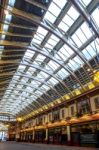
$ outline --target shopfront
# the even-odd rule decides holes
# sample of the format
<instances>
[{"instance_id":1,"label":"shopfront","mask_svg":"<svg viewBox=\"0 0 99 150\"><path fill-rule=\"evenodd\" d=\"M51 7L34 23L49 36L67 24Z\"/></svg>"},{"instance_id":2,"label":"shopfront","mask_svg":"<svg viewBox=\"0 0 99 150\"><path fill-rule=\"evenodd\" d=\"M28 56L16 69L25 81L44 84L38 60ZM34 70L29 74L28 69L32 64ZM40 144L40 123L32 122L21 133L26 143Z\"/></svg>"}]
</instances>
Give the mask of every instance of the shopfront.
<instances>
[{"instance_id":1,"label":"shopfront","mask_svg":"<svg viewBox=\"0 0 99 150\"><path fill-rule=\"evenodd\" d=\"M72 125L71 128L71 137L72 145L84 146L93 147L99 147L99 121L94 121L96 122L81 123L77 125L76 123L76 125Z\"/></svg>"},{"instance_id":2,"label":"shopfront","mask_svg":"<svg viewBox=\"0 0 99 150\"><path fill-rule=\"evenodd\" d=\"M30 142L32 142L32 135L33 137L32 131L27 131L23 133L21 133L21 141Z\"/></svg>"},{"instance_id":3,"label":"shopfront","mask_svg":"<svg viewBox=\"0 0 99 150\"><path fill-rule=\"evenodd\" d=\"M20 141L24 141L24 132L21 132L20 135Z\"/></svg>"},{"instance_id":4,"label":"shopfront","mask_svg":"<svg viewBox=\"0 0 99 150\"><path fill-rule=\"evenodd\" d=\"M44 143L46 135L46 133L45 129L41 129L43 130L36 130L35 133L35 142L40 143Z\"/></svg>"},{"instance_id":5,"label":"shopfront","mask_svg":"<svg viewBox=\"0 0 99 150\"><path fill-rule=\"evenodd\" d=\"M48 143L51 144L66 144L67 142L67 140L66 127L64 126L60 127L52 128L49 128L48 133Z\"/></svg>"}]
</instances>

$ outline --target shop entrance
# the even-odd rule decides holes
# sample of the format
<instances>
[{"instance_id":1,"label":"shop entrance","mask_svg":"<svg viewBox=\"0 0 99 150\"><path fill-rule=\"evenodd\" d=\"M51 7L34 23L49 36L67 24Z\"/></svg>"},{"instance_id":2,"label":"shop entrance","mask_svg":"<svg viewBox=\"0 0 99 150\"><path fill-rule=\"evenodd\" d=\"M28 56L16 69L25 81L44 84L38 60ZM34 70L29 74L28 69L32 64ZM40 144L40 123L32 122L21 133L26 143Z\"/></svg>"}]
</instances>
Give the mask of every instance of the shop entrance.
<instances>
[{"instance_id":1,"label":"shop entrance","mask_svg":"<svg viewBox=\"0 0 99 150\"><path fill-rule=\"evenodd\" d=\"M44 143L46 135L46 131L44 130L39 130L35 132L35 142L42 143Z\"/></svg>"},{"instance_id":2,"label":"shop entrance","mask_svg":"<svg viewBox=\"0 0 99 150\"><path fill-rule=\"evenodd\" d=\"M8 136L7 131L0 131L0 141L7 141Z\"/></svg>"},{"instance_id":3,"label":"shop entrance","mask_svg":"<svg viewBox=\"0 0 99 150\"><path fill-rule=\"evenodd\" d=\"M49 131L48 138L49 136L48 141L48 143L53 144L66 144L67 142L67 136L66 131L66 127L58 127L56 128L50 128Z\"/></svg>"}]
</instances>

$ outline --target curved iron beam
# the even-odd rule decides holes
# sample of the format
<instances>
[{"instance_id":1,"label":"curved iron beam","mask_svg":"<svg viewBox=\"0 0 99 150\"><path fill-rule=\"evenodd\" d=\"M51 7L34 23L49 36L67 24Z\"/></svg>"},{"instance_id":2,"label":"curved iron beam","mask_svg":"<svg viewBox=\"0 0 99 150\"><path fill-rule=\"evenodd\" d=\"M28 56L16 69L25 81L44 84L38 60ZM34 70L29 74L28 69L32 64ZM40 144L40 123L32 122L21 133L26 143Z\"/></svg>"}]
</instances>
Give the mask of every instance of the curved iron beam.
<instances>
[{"instance_id":1,"label":"curved iron beam","mask_svg":"<svg viewBox=\"0 0 99 150\"><path fill-rule=\"evenodd\" d=\"M34 64L30 64L20 63L20 65L24 65L30 67L41 70L43 72L49 75L55 79L61 84L72 94L72 93L68 87L65 83L65 82L61 80L53 74L52 74L46 70L41 67ZM61 89L65 90L63 88ZM29 63L30 63L30 62L29 61ZM66 91L64 91L64 92L65 92Z\"/></svg>"},{"instance_id":2,"label":"curved iron beam","mask_svg":"<svg viewBox=\"0 0 99 150\"><path fill-rule=\"evenodd\" d=\"M25 107L29 108L29 112L34 110L33 109L34 106L36 110L37 109L39 109L34 105L36 104L30 103L32 104L28 103L28 101L25 103L29 104ZM39 107L43 107L43 105L40 105L42 104L37 101L33 101L35 102L39 105L41 106ZM11 96L9 95L14 96L14 94L13 94L4 94L7 96ZM16 91L24 91L21 89L16 89ZM33 95L38 98L36 94L33 93L32 92L32 96ZM17 98L10 97L14 100L17 100ZM25 102L25 100L20 100L21 102ZM41 96L40 99L44 101L44 100ZM6 97L8 98L3 98L6 99L8 100L10 98ZM30 92L25 91L30 94L31 94ZM20 94L17 94L17 96L20 96ZM9 91L10 89L6 90ZM22 97L24 97L23 94ZM47 102L46 104L48 104ZM12 90L13 89L11 89L11 90ZM31 100L32 100L32 99L31 98ZM30 109L31 109L31 110L30 111ZM33 107L32 107L32 106L33 106Z\"/></svg>"},{"instance_id":3,"label":"curved iron beam","mask_svg":"<svg viewBox=\"0 0 99 150\"><path fill-rule=\"evenodd\" d=\"M23 83L18 83L18 85L22 85L30 87L34 89L35 90L37 90L41 92L43 91L38 88L34 88L36 87L31 86L31 84ZM47 92L45 93L41 93L46 95L51 99L52 99L53 102L53 100L49 94ZM19 80L15 80L19 82L21 81ZM45 88L42 89L45 90Z\"/></svg>"},{"instance_id":4,"label":"curved iron beam","mask_svg":"<svg viewBox=\"0 0 99 150\"><path fill-rule=\"evenodd\" d=\"M32 51L34 51L41 54L46 57L47 57L55 62L63 68L76 79L77 82L79 83L83 90L84 90L84 88L80 81L79 80L74 73L74 72L71 71L67 68L66 68L64 63L61 63L51 55L49 55L45 53L44 53L38 49L37 50L37 46L36 49L34 48L22 45L21 46L18 42L17 44L15 43L9 43L11 42L4 43L6 42L2 43L1 41L0 45L8 46L6 45L11 46L16 46L17 48L21 48L28 49ZM14 63L13 61L12 63Z\"/></svg>"},{"instance_id":5,"label":"curved iron beam","mask_svg":"<svg viewBox=\"0 0 99 150\"><path fill-rule=\"evenodd\" d=\"M46 99L45 101L42 97L39 97L35 94L28 91L25 91L25 89L20 89L20 91L25 92L26 92L32 95L32 94L36 96L38 98L42 100L43 100L44 103L47 104L47 100L46 102L47 98ZM35 90L37 90L41 92L43 91L37 88L35 88L29 84L26 84L18 83L18 85L22 85L30 87ZM46 93L41 93L46 95L52 100L53 102L53 100L50 95ZM14 89L6 89L6 91L9 90L14 90L19 91L16 89L12 87L14 86L9 86L13 88ZM1 92L3 89L0 89ZM10 94L13 95L13 94L14 93ZM45 90L45 89L44 88L44 90ZM19 95L18 94L18 96L19 96ZM23 95L23 97L24 97L24 96Z\"/></svg>"},{"instance_id":6,"label":"curved iron beam","mask_svg":"<svg viewBox=\"0 0 99 150\"><path fill-rule=\"evenodd\" d=\"M92 29L99 39L99 30L96 26L92 18L88 12L86 10L81 3L82 2L80 2L76 0L70 0L71 2L79 12L84 18L88 24L91 29L92 27ZM98 4L99 6L99 2L98 0Z\"/></svg>"},{"instance_id":7,"label":"curved iron beam","mask_svg":"<svg viewBox=\"0 0 99 150\"><path fill-rule=\"evenodd\" d=\"M35 109L39 109L34 105L36 104L31 103L33 104L28 103L28 101L25 103L29 104L25 107L29 108L29 112L32 111L33 111L33 106ZM34 101L38 104L36 105L39 105L39 108L43 106L44 105L41 105L38 101ZM20 102L21 102L21 106L22 106L22 102L24 102L26 101L21 99ZM16 98L11 98L14 100L19 100ZM4 94L7 96L10 96L10 94ZM3 99L8 100L8 97ZM33 95L37 97L36 94L33 94ZM19 91L21 90L17 90L15 91ZM19 95L18 95L16 96L21 96ZM16 104L15 106L17 107ZM22 97L23 97L23 96L22 95ZM42 97L42 99L43 99L43 98ZM23 108L22 107L22 109L23 109Z\"/></svg>"},{"instance_id":8,"label":"curved iron beam","mask_svg":"<svg viewBox=\"0 0 99 150\"><path fill-rule=\"evenodd\" d=\"M90 67L91 67L87 62L81 55L78 51L79 49L73 45L68 41L68 37L64 36L64 34L63 34L56 28L51 24L52 23L47 20L43 20L41 23L41 21L38 17L37 19L37 16L32 15L28 13L26 13L18 9L14 8L13 7L13 11L11 11L8 9L9 12L13 15L15 15L15 17L18 17L25 20L29 21L42 27L52 33L65 43L67 45L81 58L81 60L85 63ZM32 18L33 17L35 18Z\"/></svg>"},{"instance_id":9,"label":"curved iron beam","mask_svg":"<svg viewBox=\"0 0 99 150\"><path fill-rule=\"evenodd\" d=\"M87 62L85 58L82 57L81 53L79 53L79 51L78 47L76 47L69 42L68 40L69 39L65 37L67 36L63 37L65 36L57 29L48 21L44 20L45 21L41 22L40 18L34 15L32 15L28 13L26 13L22 11L15 8L13 8L13 11L11 11L8 9L7 9L9 12L10 13L13 15L15 15L15 17L19 17L20 18L34 23L35 24L39 25L47 30L52 33L65 43L67 45L80 57L82 61L88 65L88 68L89 66L92 70L92 68L88 62ZM77 82L79 82L80 86L83 88L84 88L79 80L79 79L76 78ZM2 7L5 9L3 6Z\"/></svg>"},{"instance_id":10,"label":"curved iron beam","mask_svg":"<svg viewBox=\"0 0 99 150\"><path fill-rule=\"evenodd\" d=\"M21 77L19 76L24 77L30 79L32 79L38 82L43 83L40 79L35 78L27 75L25 73L24 75L20 74L19 75L17 74L14 76L18 76ZM54 88L52 87L54 86L45 82L44 84L50 88L52 88L55 93L59 95L59 97L61 97L62 99L62 96L58 93L60 92L56 92L58 91ZM12 77L12 74L8 74L11 75Z\"/></svg>"}]
</instances>

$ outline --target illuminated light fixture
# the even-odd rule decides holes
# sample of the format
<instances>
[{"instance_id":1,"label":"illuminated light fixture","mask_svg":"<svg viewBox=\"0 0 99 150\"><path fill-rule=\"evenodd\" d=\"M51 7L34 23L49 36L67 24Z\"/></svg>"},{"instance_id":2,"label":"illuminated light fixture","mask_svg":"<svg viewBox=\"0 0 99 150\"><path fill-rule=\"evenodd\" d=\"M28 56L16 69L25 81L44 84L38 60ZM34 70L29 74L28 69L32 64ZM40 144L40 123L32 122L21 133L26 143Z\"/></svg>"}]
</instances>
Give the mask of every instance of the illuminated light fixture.
<instances>
[{"instance_id":1,"label":"illuminated light fixture","mask_svg":"<svg viewBox=\"0 0 99 150\"><path fill-rule=\"evenodd\" d=\"M61 120L61 124L66 124L68 123L64 120Z\"/></svg>"},{"instance_id":2,"label":"illuminated light fixture","mask_svg":"<svg viewBox=\"0 0 99 150\"><path fill-rule=\"evenodd\" d=\"M7 124L6 126L8 129L10 125Z\"/></svg>"},{"instance_id":3,"label":"illuminated light fixture","mask_svg":"<svg viewBox=\"0 0 99 150\"><path fill-rule=\"evenodd\" d=\"M87 115L84 115L79 119L84 120L90 120L91 118L91 116L90 116L86 114Z\"/></svg>"},{"instance_id":4,"label":"illuminated light fixture","mask_svg":"<svg viewBox=\"0 0 99 150\"><path fill-rule=\"evenodd\" d=\"M47 109L48 109L48 106L45 106L42 108Z\"/></svg>"},{"instance_id":5,"label":"illuminated light fixture","mask_svg":"<svg viewBox=\"0 0 99 150\"><path fill-rule=\"evenodd\" d=\"M56 101L59 103L61 103L61 100L59 99Z\"/></svg>"},{"instance_id":6,"label":"illuminated light fixture","mask_svg":"<svg viewBox=\"0 0 99 150\"><path fill-rule=\"evenodd\" d=\"M75 117L71 118L70 121L71 123L75 123L78 122L78 119Z\"/></svg>"},{"instance_id":7,"label":"illuminated light fixture","mask_svg":"<svg viewBox=\"0 0 99 150\"><path fill-rule=\"evenodd\" d=\"M80 67L83 67L83 64L80 64Z\"/></svg>"},{"instance_id":8,"label":"illuminated light fixture","mask_svg":"<svg viewBox=\"0 0 99 150\"><path fill-rule=\"evenodd\" d=\"M90 69L90 68L88 68L87 70L89 73Z\"/></svg>"},{"instance_id":9,"label":"illuminated light fixture","mask_svg":"<svg viewBox=\"0 0 99 150\"><path fill-rule=\"evenodd\" d=\"M88 85L89 89L92 89L96 86L92 83L89 83Z\"/></svg>"},{"instance_id":10,"label":"illuminated light fixture","mask_svg":"<svg viewBox=\"0 0 99 150\"><path fill-rule=\"evenodd\" d=\"M20 118L17 118L17 121L20 122L22 121L22 118L18 117Z\"/></svg>"},{"instance_id":11,"label":"illuminated light fixture","mask_svg":"<svg viewBox=\"0 0 99 150\"><path fill-rule=\"evenodd\" d=\"M65 95L64 97L66 100L70 99L70 96L69 95Z\"/></svg>"},{"instance_id":12,"label":"illuminated light fixture","mask_svg":"<svg viewBox=\"0 0 99 150\"><path fill-rule=\"evenodd\" d=\"M38 110L42 112L44 110L42 108Z\"/></svg>"},{"instance_id":13,"label":"illuminated light fixture","mask_svg":"<svg viewBox=\"0 0 99 150\"><path fill-rule=\"evenodd\" d=\"M36 111L35 110L35 114L40 112Z\"/></svg>"},{"instance_id":14,"label":"illuminated light fixture","mask_svg":"<svg viewBox=\"0 0 99 150\"><path fill-rule=\"evenodd\" d=\"M95 73L94 76L94 80L95 82L99 82L99 71Z\"/></svg>"},{"instance_id":15,"label":"illuminated light fixture","mask_svg":"<svg viewBox=\"0 0 99 150\"><path fill-rule=\"evenodd\" d=\"M6 8L4 11L5 16L6 15L10 14L9 13L9 12Z\"/></svg>"},{"instance_id":16,"label":"illuminated light fixture","mask_svg":"<svg viewBox=\"0 0 99 150\"><path fill-rule=\"evenodd\" d=\"M93 114L92 117L98 119L99 119L99 113L95 113L97 114Z\"/></svg>"},{"instance_id":17,"label":"illuminated light fixture","mask_svg":"<svg viewBox=\"0 0 99 150\"><path fill-rule=\"evenodd\" d=\"M96 73L98 71L94 70L93 73Z\"/></svg>"},{"instance_id":18,"label":"illuminated light fixture","mask_svg":"<svg viewBox=\"0 0 99 150\"><path fill-rule=\"evenodd\" d=\"M72 63L72 59L71 59L67 62Z\"/></svg>"},{"instance_id":19,"label":"illuminated light fixture","mask_svg":"<svg viewBox=\"0 0 99 150\"><path fill-rule=\"evenodd\" d=\"M76 95L82 94L81 93L81 91L77 89L75 91Z\"/></svg>"},{"instance_id":20,"label":"illuminated light fixture","mask_svg":"<svg viewBox=\"0 0 99 150\"><path fill-rule=\"evenodd\" d=\"M52 108L54 105L54 103L51 103Z\"/></svg>"}]
</instances>

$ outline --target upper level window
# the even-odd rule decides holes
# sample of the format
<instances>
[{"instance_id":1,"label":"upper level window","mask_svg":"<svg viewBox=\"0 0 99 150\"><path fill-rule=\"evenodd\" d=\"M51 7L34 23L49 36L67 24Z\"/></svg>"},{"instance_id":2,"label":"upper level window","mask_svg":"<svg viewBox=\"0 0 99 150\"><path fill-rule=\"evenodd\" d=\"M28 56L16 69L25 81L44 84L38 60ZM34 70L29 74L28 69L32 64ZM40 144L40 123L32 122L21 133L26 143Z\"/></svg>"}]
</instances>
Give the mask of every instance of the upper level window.
<instances>
[{"instance_id":1,"label":"upper level window","mask_svg":"<svg viewBox=\"0 0 99 150\"><path fill-rule=\"evenodd\" d=\"M82 114L85 114L90 112L90 108L89 101L88 99L84 100L83 100L78 103L78 112Z\"/></svg>"},{"instance_id":2,"label":"upper level window","mask_svg":"<svg viewBox=\"0 0 99 150\"><path fill-rule=\"evenodd\" d=\"M74 113L74 106L71 106L71 114L73 117Z\"/></svg>"},{"instance_id":3,"label":"upper level window","mask_svg":"<svg viewBox=\"0 0 99 150\"><path fill-rule=\"evenodd\" d=\"M62 118L66 117L65 116L65 112L63 108L61 112L62 114Z\"/></svg>"},{"instance_id":4,"label":"upper level window","mask_svg":"<svg viewBox=\"0 0 99 150\"><path fill-rule=\"evenodd\" d=\"M96 109L99 109L99 97L96 97L94 100Z\"/></svg>"},{"instance_id":5,"label":"upper level window","mask_svg":"<svg viewBox=\"0 0 99 150\"><path fill-rule=\"evenodd\" d=\"M43 118L41 117L39 117L39 124L42 124L43 122Z\"/></svg>"},{"instance_id":6,"label":"upper level window","mask_svg":"<svg viewBox=\"0 0 99 150\"><path fill-rule=\"evenodd\" d=\"M51 121L51 114L49 114L49 121Z\"/></svg>"},{"instance_id":7,"label":"upper level window","mask_svg":"<svg viewBox=\"0 0 99 150\"><path fill-rule=\"evenodd\" d=\"M58 121L60 118L60 111L54 111L53 114L53 119L54 121Z\"/></svg>"}]
</instances>

